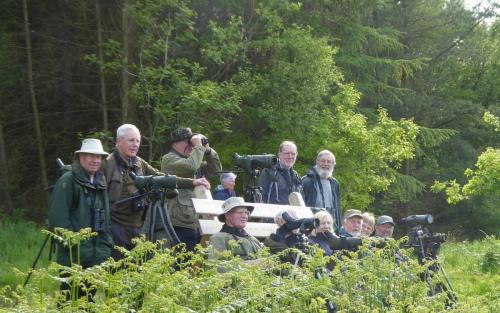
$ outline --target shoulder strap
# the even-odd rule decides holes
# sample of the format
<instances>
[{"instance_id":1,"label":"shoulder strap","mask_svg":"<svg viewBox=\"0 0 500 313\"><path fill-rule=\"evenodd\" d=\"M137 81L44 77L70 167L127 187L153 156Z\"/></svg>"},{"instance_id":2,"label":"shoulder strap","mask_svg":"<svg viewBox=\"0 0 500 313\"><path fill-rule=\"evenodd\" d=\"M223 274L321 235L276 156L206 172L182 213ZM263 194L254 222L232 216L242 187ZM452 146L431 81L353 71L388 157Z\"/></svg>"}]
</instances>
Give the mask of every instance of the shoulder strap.
<instances>
[{"instance_id":1,"label":"shoulder strap","mask_svg":"<svg viewBox=\"0 0 500 313\"><path fill-rule=\"evenodd\" d=\"M268 178L270 182L277 182L277 169L274 168L270 169L266 168L265 171Z\"/></svg>"}]
</instances>

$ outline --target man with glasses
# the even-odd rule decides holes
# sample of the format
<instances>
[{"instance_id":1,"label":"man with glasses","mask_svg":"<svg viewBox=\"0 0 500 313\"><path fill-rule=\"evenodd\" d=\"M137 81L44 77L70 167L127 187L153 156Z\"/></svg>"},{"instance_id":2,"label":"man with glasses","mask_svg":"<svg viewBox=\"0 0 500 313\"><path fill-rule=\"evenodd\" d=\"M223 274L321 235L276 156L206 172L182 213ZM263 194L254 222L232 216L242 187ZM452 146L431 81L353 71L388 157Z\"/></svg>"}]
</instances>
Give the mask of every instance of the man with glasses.
<instances>
[{"instance_id":1,"label":"man with glasses","mask_svg":"<svg viewBox=\"0 0 500 313\"><path fill-rule=\"evenodd\" d=\"M297 156L297 147L293 141L283 141L279 147L278 158L278 163L273 169L265 168L260 175L258 186L262 188L262 194L263 202L265 203L289 205L288 197L293 192L297 192L302 193L302 184L301 179L297 172L293 169Z\"/></svg>"},{"instance_id":2,"label":"man with glasses","mask_svg":"<svg viewBox=\"0 0 500 313\"><path fill-rule=\"evenodd\" d=\"M263 245L257 239L246 232L244 228L246 227L249 218L254 208L253 206L245 203L243 198L239 197L231 197L226 200L222 206L223 213L218 216L219 220L224 223L221 230L210 238L209 243L212 248L209 258L218 258L223 251L230 251L233 255L238 256L245 260L254 259L257 252Z\"/></svg>"}]
</instances>

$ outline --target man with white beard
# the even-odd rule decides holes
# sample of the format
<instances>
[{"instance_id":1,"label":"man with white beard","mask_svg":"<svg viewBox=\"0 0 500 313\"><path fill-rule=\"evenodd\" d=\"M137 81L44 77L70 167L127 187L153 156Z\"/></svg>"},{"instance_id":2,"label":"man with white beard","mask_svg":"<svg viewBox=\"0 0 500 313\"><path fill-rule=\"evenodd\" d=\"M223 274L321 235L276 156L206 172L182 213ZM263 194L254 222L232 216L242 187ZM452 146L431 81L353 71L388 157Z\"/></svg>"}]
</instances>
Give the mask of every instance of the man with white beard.
<instances>
[{"instance_id":1,"label":"man with white beard","mask_svg":"<svg viewBox=\"0 0 500 313\"><path fill-rule=\"evenodd\" d=\"M332 176L335 164L335 156L328 150L323 150L318 153L316 160L316 165L311 168L307 175L302 178L304 198L305 204L310 207L325 208L332 216L335 225L334 226L335 233L338 235L342 222L342 215L340 207L340 189L338 181Z\"/></svg>"},{"instance_id":2,"label":"man with white beard","mask_svg":"<svg viewBox=\"0 0 500 313\"><path fill-rule=\"evenodd\" d=\"M361 235L362 227L363 223L363 219L361 211L352 209L346 212L340 232L340 236L345 237L360 237Z\"/></svg>"}]
</instances>

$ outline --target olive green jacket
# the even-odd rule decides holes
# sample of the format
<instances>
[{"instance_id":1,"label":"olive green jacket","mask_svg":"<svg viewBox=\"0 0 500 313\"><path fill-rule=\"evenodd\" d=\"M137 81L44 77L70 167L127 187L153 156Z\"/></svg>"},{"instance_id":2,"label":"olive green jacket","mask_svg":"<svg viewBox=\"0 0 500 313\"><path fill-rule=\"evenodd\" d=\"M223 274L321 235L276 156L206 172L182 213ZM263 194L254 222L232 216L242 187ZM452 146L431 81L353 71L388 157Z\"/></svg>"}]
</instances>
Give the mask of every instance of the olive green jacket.
<instances>
[{"instance_id":1,"label":"olive green jacket","mask_svg":"<svg viewBox=\"0 0 500 313\"><path fill-rule=\"evenodd\" d=\"M209 259L214 259L218 258L219 252L227 251L231 251L234 256L238 256L245 260L253 259L256 257L253 256L258 250L262 248L262 244L254 237L250 235L244 237L240 237L236 235L221 231L212 235L209 241L209 245L213 247L209 255Z\"/></svg>"},{"instance_id":2,"label":"olive green jacket","mask_svg":"<svg viewBox=\"0 0 500 313\"><path fill-rule=\"evenodd\" d=\"M113 245L111 233L110 214L109 210L108 197L106 190L106 181L101 172L97 172L94 179L94 183L91 183L89 176L85 170L80 165L79 161L75 161L72 166L71 170L62 175L58 180L52 192L48 213L49 228L52 230L57 227L64 228L76 232L84 228L93 228L94 223L93 221L96 209L102 209L104 221L103 222L104 230L98 233L98 235L82 241L80 244L80 264L84 267L88 267L99 264L111 256L111 252ZM72 263L76 264L78 259L78 254L76 245L72 247L72 262L70 262L70 257L69 248L58 242L57 262L68 267Z\"/></svg>"},{"instance_id":3,"label":"olive green jacket","mask_svg":"<svg viewBox=\"0 0 500 313\"><path fill-rule=\"evenodd\" d=\"M130 175L131 170L138 176L146 175L152 175L156 176L164 174L150 165L144 160L139 157L133 158L130 165L122 158L116 149L103 162L101 168L105 175L107 180L111 215L112 222L131 227L142 227L144 211L134 211L132 208L133 201L126 201L115 206L115 202L123 199L130 198L137 190ZM177 177L177 188L193 188L193 180Z\"/></svg>"},{"instance_id":4,"label":"olive green jacket","mask_svg":"<svg viewBox=\"0 0 500 313\"><path fill-rule=\"evenodd\" d=\"M173 149L168 153L162 157L161 166L162 172L167 172L171 174L183 177L194 177L196 172L202 165L206 149L202 146L195 146L188 157L183 156ZM176 198L168 200L168 208L173 226L195 229L198 227L198 220L191 199L195 197L194 191L186 189L184 190L179 190L179 194ZM214 176L222 169L219 157L216 150L212 149L207 156L206 169L206 173L208 177Z\"/></svg>"}]
</instances>

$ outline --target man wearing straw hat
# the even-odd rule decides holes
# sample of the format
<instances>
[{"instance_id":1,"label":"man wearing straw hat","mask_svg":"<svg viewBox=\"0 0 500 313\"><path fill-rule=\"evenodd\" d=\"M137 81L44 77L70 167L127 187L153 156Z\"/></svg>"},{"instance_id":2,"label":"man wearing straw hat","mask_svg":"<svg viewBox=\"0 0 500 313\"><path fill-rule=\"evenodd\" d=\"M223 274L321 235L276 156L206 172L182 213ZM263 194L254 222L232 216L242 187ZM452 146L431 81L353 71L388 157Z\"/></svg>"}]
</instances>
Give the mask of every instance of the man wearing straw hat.
<instances>
[{"instance_id":1,"label":"man wearing straw hat","mask_svg":"<svg viewBox=\"0 0 500 313\"><path fill-rule=\"evenodd\" d=\"M76 232L84 228L90 228L98 235L79 242L79 250L76 244L71 249L62 243L58 243L57 262L63 265L70 266L79 263L84 269L101 263L110 257L113 244L111 232L111 225L106 180L103 174L99 169L103 158L109 154L103 150L101 142L97 139L85 139L82 143L81 149L74 152L75 158L70 170L63 174L58 180L52 192L48 213L49 229L62 228ZM70 286L66 283L62 283L61 290L69 290Z\"/></svg>"},{"instance_id":2,"label":"man wearing straw hat","mask_svg":"<svg viewBox=\"0 0 500 313\"><path fill-rule=\"evenodd\" d=\"M244 229L254 208L252 205L245 203L243 198L239 197L231 197L226 200L222 206L223 213L218 216L219 221L224 223L221 230L210 238L209 243L212 247L212 252L209 257L212 258L216 258L222 252L227 250L232 252L233 255L238 256L245 260L252 259L254 254L262 247L262 244L254 237L247 233Z\"/></svg>"}]
</instances>

